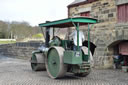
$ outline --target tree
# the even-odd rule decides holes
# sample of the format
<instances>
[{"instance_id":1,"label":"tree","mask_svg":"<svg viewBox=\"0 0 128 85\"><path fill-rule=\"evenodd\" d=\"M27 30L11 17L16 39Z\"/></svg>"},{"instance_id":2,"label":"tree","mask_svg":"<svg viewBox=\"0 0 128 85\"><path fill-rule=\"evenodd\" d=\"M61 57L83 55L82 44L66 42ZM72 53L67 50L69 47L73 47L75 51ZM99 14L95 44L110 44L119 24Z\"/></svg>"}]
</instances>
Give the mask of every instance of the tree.
<instances>
[{"instance_id":1,"label":"tree","mask_svg":"<svg viewBox=\"0 0 128 85\"><path fill-rule=\"evenodd\" d=\"M0 21L0 38L7 38L8 36L8 24L2 21Z\"/></svg>"},{"instance_id":2,"label":"tree","mask_svg":"<svg viewBox=\"0 0 128 85\"><path fill-rule=\"evenodd\" d=\"M41 31L39 28L40 27L35 26L35 27L30 26L29 23L25 22L20 22L14 21L10 23L8 22L0 21L0 38L9 38L22 39L30 37L33 37L31 36L42 32Z\"/></svg>"}]
</instances>

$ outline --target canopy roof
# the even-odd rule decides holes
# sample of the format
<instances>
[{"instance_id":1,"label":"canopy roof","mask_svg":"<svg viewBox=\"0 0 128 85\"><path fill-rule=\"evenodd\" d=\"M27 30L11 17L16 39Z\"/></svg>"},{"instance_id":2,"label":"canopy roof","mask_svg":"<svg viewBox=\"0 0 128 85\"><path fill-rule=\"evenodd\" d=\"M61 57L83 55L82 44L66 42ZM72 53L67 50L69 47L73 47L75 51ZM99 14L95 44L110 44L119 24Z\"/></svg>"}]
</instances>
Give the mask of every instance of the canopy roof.
<instances>
[{"instance_id":1,"label":"canopy roof","mask_svg":"<svg viewBox=\"0 0 128 85\"><path fill-rule=\"evenodd\" d=\"M97 19L85 17L77 17L73 18L68 18L54 21L43 23L39 24L40 27L50 27L61 28L74 27L73 22L74 24L79 23L80 27L81 25L85 25L89 23L90 24L92 24L97 23Z\"/></svg>"}]
</instances>

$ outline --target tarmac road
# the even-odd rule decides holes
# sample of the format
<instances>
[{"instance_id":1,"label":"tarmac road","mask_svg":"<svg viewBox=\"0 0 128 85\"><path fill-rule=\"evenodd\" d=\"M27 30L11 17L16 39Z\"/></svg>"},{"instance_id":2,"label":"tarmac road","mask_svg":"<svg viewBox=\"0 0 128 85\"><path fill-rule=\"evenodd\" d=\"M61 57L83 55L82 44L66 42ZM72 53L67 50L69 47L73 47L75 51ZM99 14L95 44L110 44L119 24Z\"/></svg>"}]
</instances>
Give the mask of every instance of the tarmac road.
<instances>
[{"instance_id":1,"label":"tarmac road","mask_svg":"<svg viewBox=\"0 0 128 85\"><path fill-rule=\"evenodd\" d=\"M25 60L9 58L4 56L0 56L0 85L128 85L128 73L125 73L120 70L98 70L94 69L87 77L82 78L76 77L71 74L66 74L66 76L64 78L58 79L57 80L49 78L46 71L42 71L36 72L32 71L30 65L29 61Z\"/></svg>"}]
</instances>

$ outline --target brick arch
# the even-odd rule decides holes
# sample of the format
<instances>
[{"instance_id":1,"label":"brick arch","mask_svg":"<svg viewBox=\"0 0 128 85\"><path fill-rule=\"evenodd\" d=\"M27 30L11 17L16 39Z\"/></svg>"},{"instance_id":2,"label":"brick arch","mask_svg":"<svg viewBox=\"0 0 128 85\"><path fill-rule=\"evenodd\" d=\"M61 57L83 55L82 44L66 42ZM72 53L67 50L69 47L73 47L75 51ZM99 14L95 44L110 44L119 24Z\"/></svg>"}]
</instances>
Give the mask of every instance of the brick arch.
<instances>
[{"instance_id":1,"label":"brick arch","mask_svg":"<svg viewBox=\"0 0 128 85\"><path fill-rule=\"evenodd\" d=\"M118 40L111 42L113 43L109 43L108 47L107 45L108 53L106 53L110 56L117 55L119 54L119 44L123 42L128 42L128 40L120 39L122 40Z\"/></svg>"},{"instance_id":2,"label":"brick arch","mask_svg":"<svg viewBox=\"0 0 128 85\"><path fill-rule=\"evenodd\" d=\"M115 41L110 43L107 47L111 47L118 44L123 41L126 41L124 40L117 40Z\"/></svg>"},{"instance_id":3,"label":"brick arch","mask_svg":"<svg viewBox=\"0 0 128 85\"><path fill-rule=\"evenodd\" d=\"M128 41L128 39L124 38L125 39L121 39L111 40L108 42L107 42L106 46L109 47L114 46L112 45L117 44L123 41Z\"/></svg>"}]
</instances>

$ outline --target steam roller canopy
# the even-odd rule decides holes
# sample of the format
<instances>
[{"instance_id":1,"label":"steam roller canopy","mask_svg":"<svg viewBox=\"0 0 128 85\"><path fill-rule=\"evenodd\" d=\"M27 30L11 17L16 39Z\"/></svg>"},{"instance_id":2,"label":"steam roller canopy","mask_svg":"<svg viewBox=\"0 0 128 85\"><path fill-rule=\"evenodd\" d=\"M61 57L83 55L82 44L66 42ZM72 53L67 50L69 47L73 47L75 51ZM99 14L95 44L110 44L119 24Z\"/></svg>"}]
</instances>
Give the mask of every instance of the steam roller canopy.
<instances>
[{"instance_id":1,"label":"steam roller canopy","mask_svg":"<svg viewBox=\"0 0 128 85\"><path fill-rule=\"evenodd\" d=\"M48 74L51 78L58 78L64 76L67 70L67 66L63 63L63 55L64 49L61 47L53 47L49 49L48 54L46 61L46 67Z\"/></svg>"}]
</instances>

